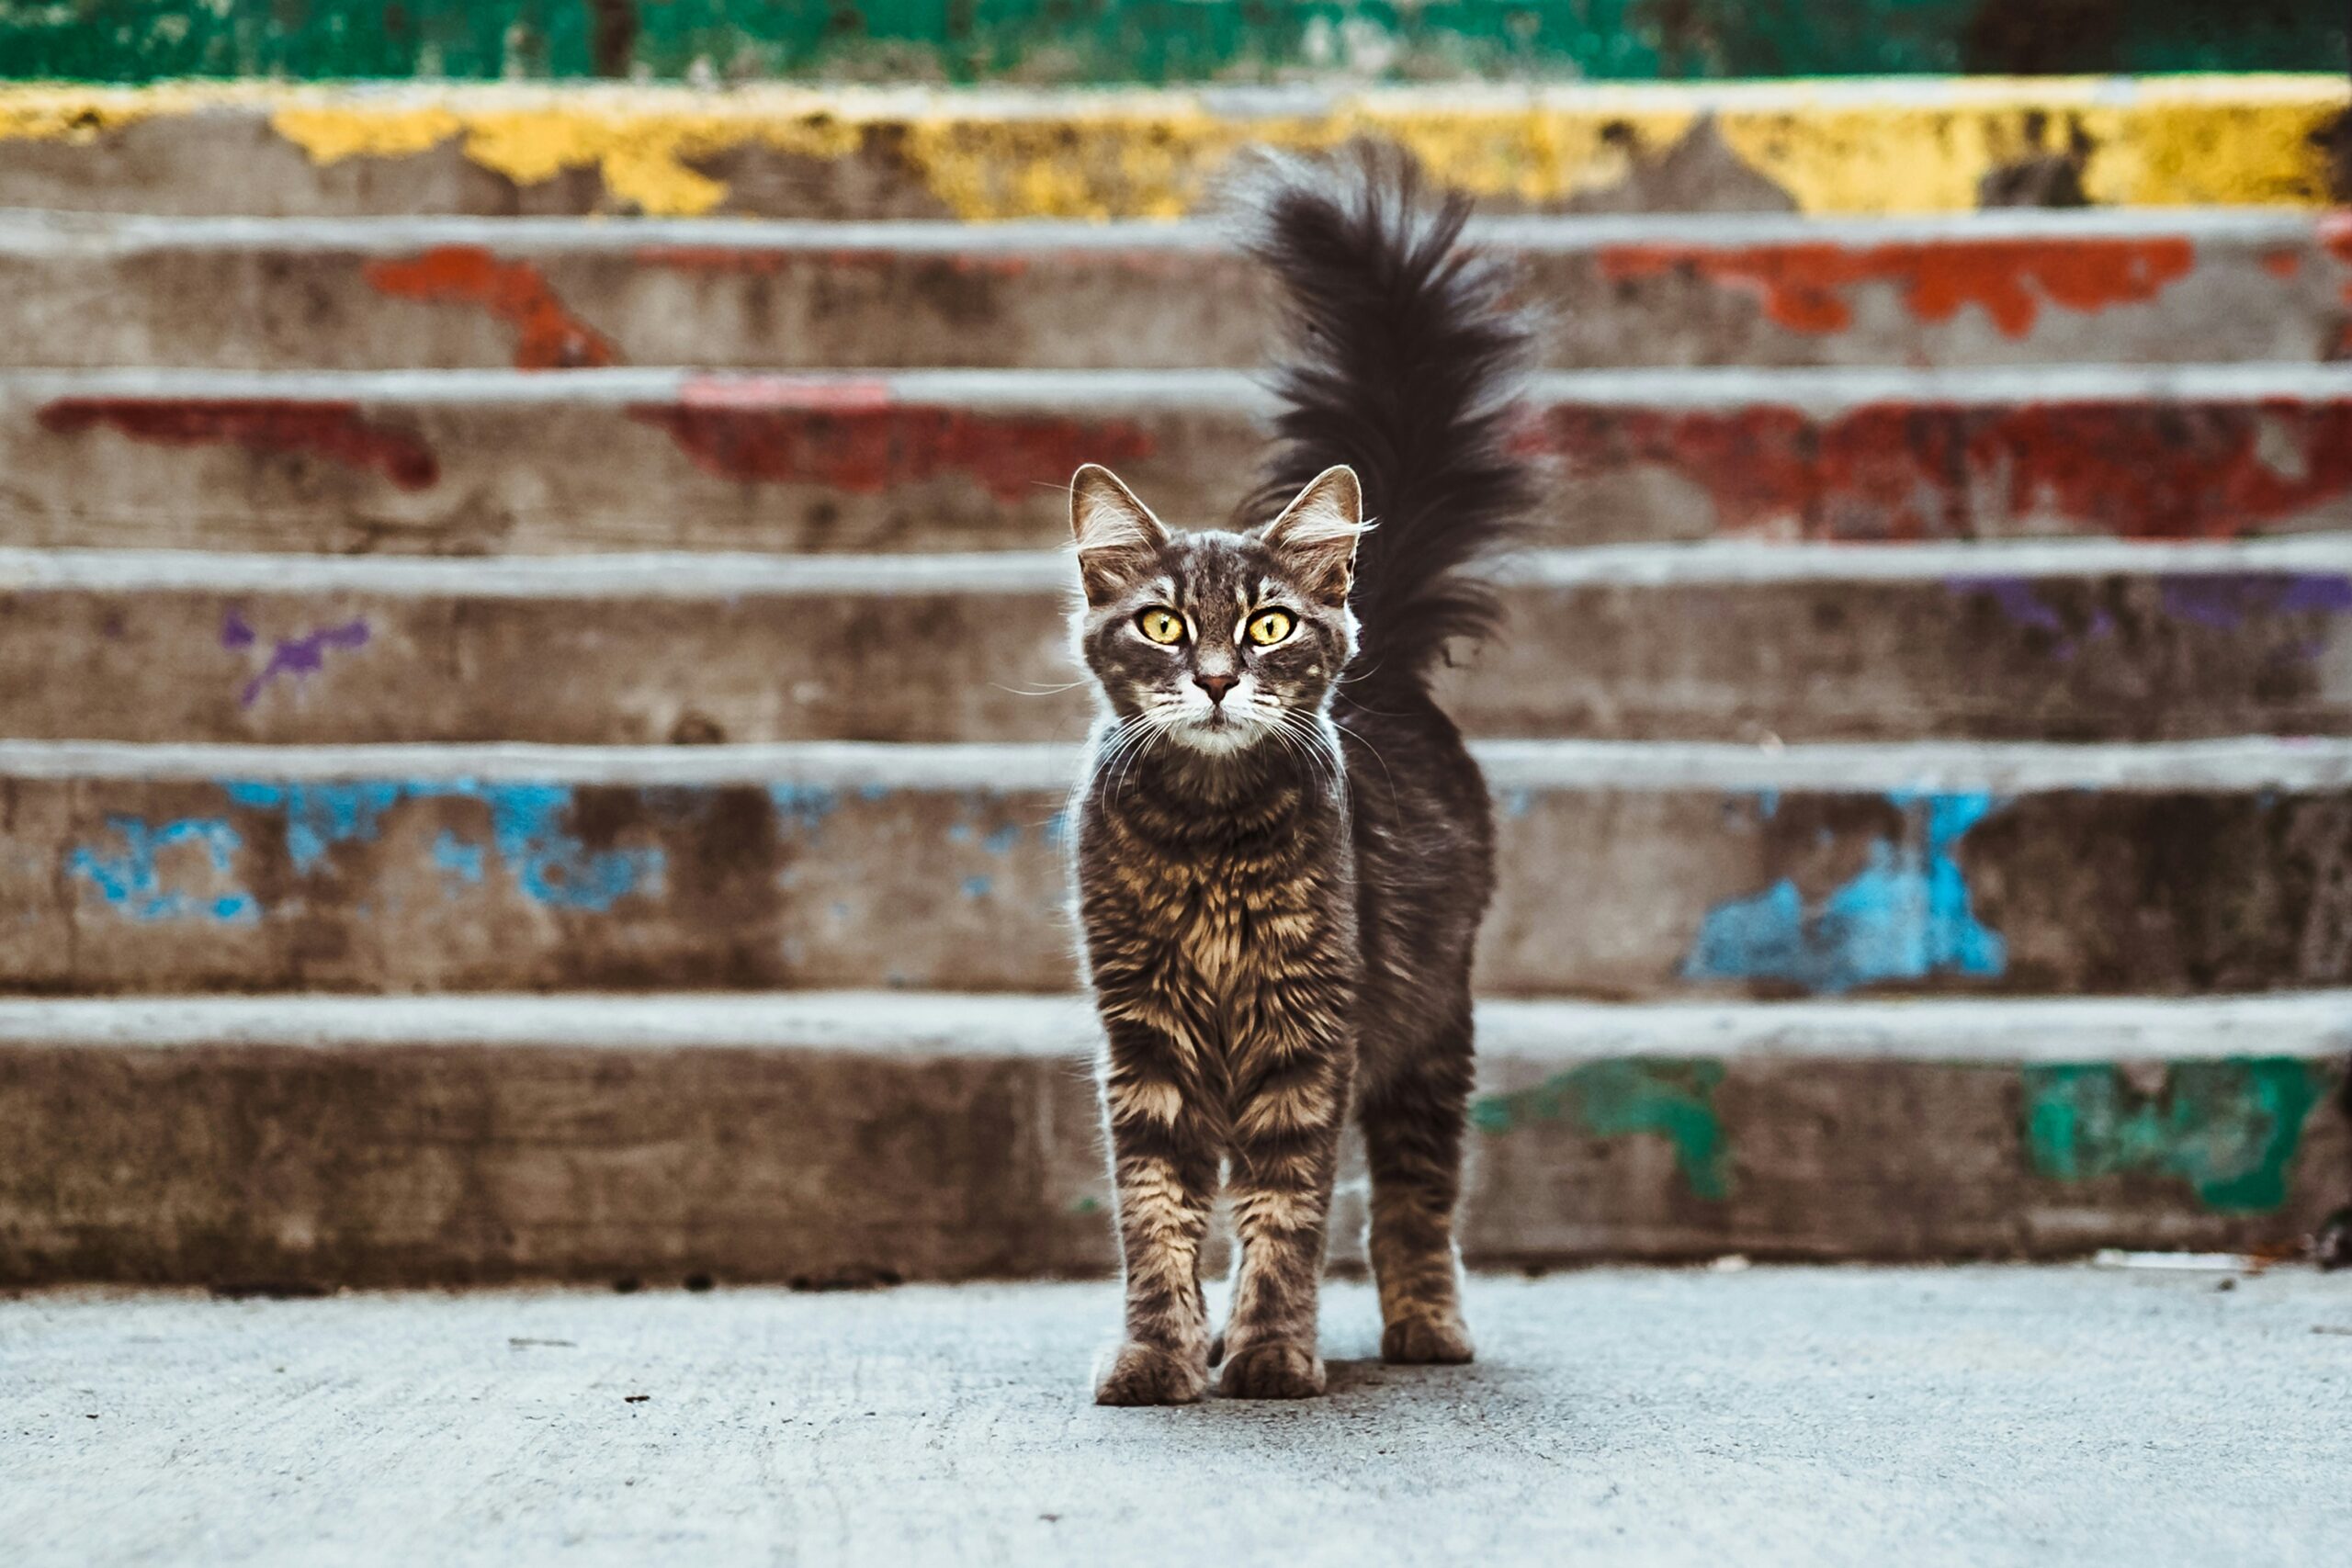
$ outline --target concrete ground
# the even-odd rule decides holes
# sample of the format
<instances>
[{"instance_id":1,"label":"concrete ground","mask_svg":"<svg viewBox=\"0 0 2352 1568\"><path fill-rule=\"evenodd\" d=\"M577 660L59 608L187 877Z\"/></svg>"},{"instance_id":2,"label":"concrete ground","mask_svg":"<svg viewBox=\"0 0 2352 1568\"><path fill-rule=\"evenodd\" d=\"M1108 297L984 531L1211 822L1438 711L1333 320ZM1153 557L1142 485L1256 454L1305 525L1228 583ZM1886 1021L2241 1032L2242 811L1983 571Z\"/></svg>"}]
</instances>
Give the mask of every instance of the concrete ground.
<instances>
[{"instance_id":1,"label":"concrete ground","mask_svg":"<svg viewBox=\"0 0 2352 1568\"><path fill-rule=\"evenodd\" d=\"M1333 1393L1316 1404L1112 1412L1087 1403L1085 1367L1114 1322L1115 1290L1106 1283L908 1289L865 1294L495 1292L233 1302L169 1294L40 1293L0 1303L0 1538L15 1563L968 1563L1803 1562L2340 1563L2352 1531L2352 1279L2288 1269L2256 1278L2068 1268L1641 1271L1474 1280L1469 1302L1484 1357L1467 1370L1388 1370L1371 1359L1378 1330L1368 1289L1335 1286L1325 1312Z\"/></svg>"}]
</instances>

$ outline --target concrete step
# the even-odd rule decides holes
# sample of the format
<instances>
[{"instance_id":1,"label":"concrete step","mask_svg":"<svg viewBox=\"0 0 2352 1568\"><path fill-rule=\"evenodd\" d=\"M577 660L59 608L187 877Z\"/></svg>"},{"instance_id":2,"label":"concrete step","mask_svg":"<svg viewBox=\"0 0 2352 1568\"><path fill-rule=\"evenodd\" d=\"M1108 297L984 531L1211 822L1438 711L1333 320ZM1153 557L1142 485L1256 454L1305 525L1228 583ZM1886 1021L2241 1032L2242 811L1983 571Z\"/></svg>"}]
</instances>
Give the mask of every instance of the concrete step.
<instances>
[{"instance_id":1,"label":"concrete step","mask_svg":"<svg viewBox=\"0 0 2352 1568\"><path fill-rule=\"evenodd\" d=\"M1740 1559L1760 1540L1777 1559L1835 1568L1965 1568L2044 1557L2085 1568L2171 1568L2204 1561L2335 1568L2352 1442L2336 1394L2352 1321L2343 1280L2301 1269L2184 1272L2067 1266L1934 1269L1588 1269L1540 1279L1475 1275L1466 1300L1481 1359L1467 1368L1385 1368L1371 1288L1339 1281L1323 1297L1329 1396L1271 1410L1224 1402L1172 1413L1093 1408L1086 1370L1119 1320L1110 1281L910 1287L883 1292L521 1291L369 1294L319 1301L214 1301L175 1292L60 1292L0 1302L17 1437L0 1450L0 1521L19 1568L67 1568L181 1556L194 1527L209 1559L244 1564L565 1568L688 1558L709 1568L968 1568L993 1562L1069 1568L1148 1557L1159 1568L1445 1568L1557 1553L1591 1568L1659 1568Z\"/></svg>"},{"instance_id":2,"label":"concrete step","mask_svg":"<svg viewBox=\"0 0 2352 1568\"><path fill-rule=\"evenodd\" d=\"M628 363L775 369L976 367L1130 369L1257 366L1277 324L1267 283L1209 223L860 223L423 218L322 220L171 219L22 212L0 215L0 353L9 365L85 369L143 365L243 369L571 368ZM2346 355L2352 232L2339 216L2237 209L1988 213L1923 221L1807 220L1759 215L1488 220L1474 233L1511 258L1548 319L1544 356L1555 367L2322 361Z\"/></svg>"},{"instance_id":3,"label":"concrete step","mask_svg":"<svg viewBox=\"0 0 2352 1568\"><path fill-rule=\"evenodd\" d=\"M0 732L18 739L307 742L525 740L565 744L827 740L1072 741L1083 735L1095 704L1068 650L1066 553L870 557L654 556L435 559L0 550ZM1446 674L1448 707L1472 734L1643 739L2146 739L2352 732L2352 536L2175 546L2092 541L1865 547L1738 543L1533 552L1516 564L1508 634Z\"/></svg>"},{"instance_id":4,"label":"concrete step","mask_svg":"<svg viewBox=\"0 0 2352 1568\"><path fill-rule=\"evenodd\" d=\"M1065 898L1065 803L1078 758L1061 746L501 747L160 747L15 741L0 751L0 989L51 994L794 987L1059 991L1075 981ZM2343 878L2352 860L2352 741L2241 741L2119 746L1984 745L1750 747L1681 743L1486 742L1478 750L1498 805L1500 887L1485 931L1479 981L1487 994L1617 998L1842 993L2176 994L2326 987L2352 982L2352 928Z\"/></svg>"},{"instance_id":5,"label":"concrete step","mask_svg":"<svg viewBox=\"0 0 2352 1568\"><path fill-rule=\"evenodd\" d=\"M1653 85L1496 84L1381 89L1332 85L1102 93L747 85L724 92L641 85L170 84L143 90L41 83L0 89L0 206L177 214L310 215L386 213L731 215L822 219L1170 218L1197 207L1243 145L1317 150L1371 136L1410 147L1442 178L1506 210L1958 211L1983 206L2322 204L2329 192L2324 131L2352 98L2333 69L2302 76L1957 79Z\"/></svg>"},{"instance_id":6,"label":"concrete step","mask_svg":"<svg viewBox=\"0 0 2352 1568\"><path fill-rule=\"evenodd\" d=\"M295 1286L455 1284L524 1279L842 1282L1102 1273L1113 1262L1085 1002L1072 997L786 995L0 1002L0 1283L83 1280ZM2290 1251L2352 1191L2352 1129L2339 1102L2352 1043L2352 992L2256 998L1617 1007L1554 1002L1486 1004L1463 1248L1470 1264L1548 1266L1612 1258L2064 1257L2101 1247ZM1340 1261L1360 1264L1365 1183L1351 1158L1335 1224Z\"/></svg>"},{"instance_id":7,"label":"concrete step","mask_svg":"<svg viewBox=\"0 0 2352 1568\"><path fill-rule=\"evenodd\" d=\"M874 550L1056 547L1068 536L1063 482L1081 461L1111 464L1170 520L1193 525L1223 520L1260 456L1268 395L1238 371L950 371L793 375L613 369L556 376L510 371L290 373L122 371L0 372L0 545L464 554L650 549ZM2352 367L2209 366L1980 369L1664 370L1550 374L1536 381L1525 449L1547 464L1545 541L1558 545L1739 536L1871 540L2081 534L2179 539L2352 526Z\"/></svg>"},{"instance_id":8,"label":"concrete step","mask_svg":"<svg viewBox=\"0 0 2352 1568\"><path fill-rule=\"evenodd\" d=\"M1614 8L1477 0L1372 4L1305 14L1244 0L1094 0L1072 12L999 0L965 8L851 0L815 9L750 0L709 0L683 13L667 4L621 0L587 18L544 11L530 0L412 0L389 25L361 0L320 0L267 28L202 0L146 0L141 26L95 27L70 12L12 9L0 23L0 75L21 79L152 83L192 76L334 82L358 79L494 80L606 78L706 82L718 78L1043 82L1109 85L1168 81L1259 82L1337 75L1352 80L1847 76L1949 71L2099 73L2301 70L2345 54L2343 19L2319 7L2272 5L2223 15L2209 8L2132 7L2086 25L2031 26L2032 17L1981 16L1978 0L1846 0L1832 19L1707 0L1634 19Z\"/></svg>"}]
</instances>

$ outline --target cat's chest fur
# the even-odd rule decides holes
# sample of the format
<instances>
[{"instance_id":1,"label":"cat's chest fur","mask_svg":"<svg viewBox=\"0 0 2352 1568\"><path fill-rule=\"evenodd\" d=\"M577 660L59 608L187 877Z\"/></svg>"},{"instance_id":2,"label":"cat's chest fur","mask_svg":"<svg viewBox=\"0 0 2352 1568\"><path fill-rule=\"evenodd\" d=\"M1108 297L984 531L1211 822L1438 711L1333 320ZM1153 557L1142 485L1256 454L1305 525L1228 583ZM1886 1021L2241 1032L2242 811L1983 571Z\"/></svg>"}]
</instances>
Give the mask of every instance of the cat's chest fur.
<instances>
[{"instance_id":1,"label":"cat's chest fur","mask_svg":"<svg viewBox=\"0 0 2352 1568\"><path fill-rule=\"evenodd\" d=\"M1277 976L1328 928L1335 901L1341 896L1334 866L1327 865L1334 846L1318 834L1288 836L1294 841L1170 855L1139 852L1124 865L1134 893L1137 934L1145 936L1220 993Z\"/></svg>"},{"instance_id":2,"label":"cat's chest fur","mask_svg":"<svg viewBox=\"0 0 2352 1568\"><path fill-rule=\"evenodd\" d=\"M1153 991L1183 995L1187 1011L1224 1015L1257 1001L1266 988L1351 957L1354 941L1352 855L1344 811L1335 800L1306 797L1219 807L1097 801L1081 855L1089 940L1098 954L1122 953L1125 980Z\"/></svg>"}]
</instances>

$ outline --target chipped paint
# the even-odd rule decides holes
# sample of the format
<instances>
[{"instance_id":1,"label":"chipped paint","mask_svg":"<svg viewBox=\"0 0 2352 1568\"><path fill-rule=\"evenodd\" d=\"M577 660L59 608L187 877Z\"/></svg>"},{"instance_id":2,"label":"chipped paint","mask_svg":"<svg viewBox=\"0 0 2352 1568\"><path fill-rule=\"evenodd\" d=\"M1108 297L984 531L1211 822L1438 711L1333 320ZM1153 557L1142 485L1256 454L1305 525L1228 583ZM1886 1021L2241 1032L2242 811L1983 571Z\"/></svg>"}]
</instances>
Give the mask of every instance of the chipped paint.
<instances>
[{"instance_id":1,"label":"chipped paint","mask_svg":"<svg viewBox=\"0 0 2352 1568\"><path fill-rule=\"evenodd\" d=\"M605 913L625 897L662 895L667 857L660 846L592 849L567 827L574 804L573 787L560 784L478 782L473 780L277 782L232 780L220 784L234 807L283 816L285 852L297 874L316 874L337 845L375 841L384 815L403 800L453 798L481 801L488 809L491 848L518 892L531 901L560 909ZM452 871L483 847L447 830L434 845L434 863Z\"/></svg>"},{"instance_id":2,"label":"chipped paint","mask_svg":"<svg viewBox=\"0 0 2352 1568\"><path fill-rule=\"evenodd\" d=\"M1157 444L1148 429L1131 420L1000 414L892 401L886 382L816 383L784 378L710 378L693 382L675 403L632 405L629 417L665 430L698 468L736 482L816 484L864 495L952 475L971 479L1005 503L1024 499L1043 474L1063 474L1086 462L1117 463L1151 457Z\"/></svg>"},{"instance_id":3,"label":"chipped paint","mask_svg":"<svg viewBox=\"0 0 2352 1568\"><path fill-rule=\"evenodd\" d=\"M2352 579L2334 574L2216 574L2165 578L2160 598L2166 615L2220 630L2235 632L2251 621L2257 622L2289 615L2342 615L2352 613Z\"/></svg>"},{"instance_id":4,"label":"chipped paint","mask_svg":"<svg viewBox=\"0 0 2352 1568\"><path fill-rule=\"evenodd\" d=\"M820 95L783 92L761 96L766 113L735 113L728 99L654 90L636 92L469 94L461 90L372 101L316 95L275 110L271 128L322 166L355 159L409 156L454 141L467 160L526 188L572 170L594 170L616 201L652 216L700 216L718 209L727 200L728 186L696 168L701 162L751 150L816 160L846 159L858 152L866 134L861 123L837 115Z\"/></svg>"},{"instance_id":5,"label":"chipped paint","mask_svg":"<svg viewBox=\"0 0 2352 1568\"><path fill-rule=\"evenodd\" d=\"M1602 273L1613 281L1641 281L1681 272L1757 297L1770 321L1796 333L1825 334L1845 332L1855 323L1850 293L1863 284L1890 284L1915 320L1949 322L1967 308L1979 309L2005 336L2020 340L2030 332L2045 306L2089 314L2116 305L2149 303L2195 267L2194 247L2185 237L2120 239L1958 239L1854 247L1826 243L1724 248L1691 245L1614 246L1600 253Z\"/></svg>"},{"instance_id":6,"label":"chipped paint","mask_svg":"<svg viewBox=\"0 0 2352 1568\"><path fill-rule=\"evenodd\" d=\"M2103 604L2090 604L2088 621L2076 626L2060 609L2041 598L2041 582L2035 579L2007 577L1948 579L1947 591L1962 597L1983 597L1995 605L1998 612L2014 625L2046 634L2051 639L2051 654L2062 662L2069 660L2087 643L2105 639L2118 630L2114 617Z\"/></svg>"},{"instance_id":7,"label":"chipped paint","mask_svg":"<svg viewBox=\"0 0 2352 1568\"><path fill-rule=\"evenodd\" d=\"M1784 877L1760 894L1723 903L1709 912L1679 971L1687 980L1779 983L1813 994L1838 994L1875 985L1947 976L1996 978L2007 967L2006 941L1976 919L1965 873L1953 854L1962 836L1999 807L1985 794L1929 795L1903 792L1887 796L1907 821L1901 842L1875 837L1867 846L1865 868L1816 902L1809 902L1793 881Z\"/></svg>"},{"instance_id":8,"label":"chipped paint","mask_svg":"<svg viewBox=\"0 0 2352 1568\"><path fill-rule=\"evenodd\" d=\"M88 843L70 849L63 860L68 875L89 885L107 904L126 918L143 922L192 919L238 925L258 918L258 907L252 894L229 883L243 838L226 818L184 818L153 825L136 816L109 814L107 825L121 843L119 850ZM167 874L166 862L179 863L183 849L198 852L217 881L227 885L205 892L181 886Z\"/></svg>"},{"instance_id":9,"label":"chipped paint","mask_svg":"<svg viewBox=\"0 0 2352 1568\"><path fill-rule=\"evenodd\" d=\"M450 829L445 829L435 838L431 852L435 864L467 886L478 886L483 882L486 869L486 852L484 847L460 839Z\"/></svg>"},{"instance_id":10,"label":"chipped paint","mask_svg":"<svg viewBox=\"0 0 2352 1568\"><path fill-rule=\"evenodd\" d=\"M2039 1175L2068 1185L2120 1176L2158 1176L2180 1180L2211 1211L2268 1213L2286 1203L2306 1120L2327 1090L2331 1074L2320 1064L2292 1058L2263 1057L2167 1063L2158 1088L2143 1088L2136 1071L2108 1063L2028 1066L2024 1070L2023 1136L2031 1168Z\"/></svg>"},{"instance_id":11,"label":"chipped paint","mask_svg":"<svg viewBox=\"0 0 2352 1568\"><path fill-rule=\"evenodd\" d=\"M264 455L314 455L348 468L380 473L401 491L421 491L438 480L439 466L431 449L412 433L369 423L356 403L280 400L204 400L65 398L43 405L38 417L43 429L58 435L76 435L100 426L139 442L173 446L234 446Z\"/></svg>"},{"instance_id":12,"label":"chipped paint","mask_svg":"<svg viewBox=\"0 0 2352 1568\"><path fill-rule=\"evenodd\" d=\"M0 89L0 138L101 144L132 123L198 114L255 115L320 167L435 154L444 148L525 189L585 170L602 186L593 208L692 217L740 205L725 173L748 156L859 166L856 186L912 187L888 199L970 220L1057 217L1169 217L1196 209L1231 157L1250 143L1313 151L1370 135L1408 146L1442 179L1495 202L1555 209L1637 184L1647 171L1698 153L1702 137L1803 212L1962 211L1976 206L1988 174L2080 140L2090 149L2081 180L2098 204L2323 204L2325 161L2313 137L2347 102L2341 78L2312 76L1996 79L1849 88L1769 84L1362 91L1335 95L1302 113L1239 114L1199 92L1152 89L1053 96L763 85L714 93L655 86L413 85L387 91L245 83L129 89L28 84Z\"/></svg>"},{"instance_id":13,"label":"chipped paint","mask_svg":"<svg viewBox=\"0 0 2352 1568\"><path fill-rule=\"evenodd\" d=\"M2318 236L2322 249L2335 262L2346 267L2352 267L2352 212L2338 211L2324 215L2319 222ZM2352 357L2352 321L2348 321L2339 333L2335 347L2335 356L2339 358ZM2347 308L2352 308L2352 278L2347 278L2340 287L2339 299Z\"/></svg>"},{"instance_id":14,"label":"chipped paint","mask_svg":"<svg viewBox=\"0 0 2352 1568\"><path fill-rule=\"evenodd\" d=\"M1677 1169L1692 1196L1712 1202L1729 1199L1732 1184L1727 1143L1713 1099L1725 1076L1723 1063L1713 1060L1640 1057L1595 1061L1550 1077L1532 1089L1477 1097L1469 1110L1471 1123L1485 1134L1503 1136L1533 1122L1569 1122L1597 1139L1659 1134L1673 1146Z\"/></svg>"},{"instance_id":15,"label":"chipped paint","mask_svg":"<svg viewBox=\"0 0 2352 1568\"><path fill-rule=\"evenodd\" d=\"M300 677L322 671L328 649L356 649L368 644L371 633L365 618L356 618L345 624L316 628L301 637L275 639L269 658L240 692L240 706L252 708L265 691L280 674ZM240 650L254 646L258 637L234 608L225 613L220 639L224 649Z\"/></svg>"},{"instance_id":16,"label":"chipped paint","mask_svg":"<svg viewBox=\"0 0 2352 1568\"><path fill-rule=\"evenodd\" d=\"M820 834L825 820L840 807L839 792L827 786L785 782L771 783L767 792L779 818L802 836L813 840Z\"/></svg>"},{"instance_id":17,"label":"chipped paint","mask_svg":"<svg viewBox=\"0 0 2352 1568\"><path fill-rule=\"evenodd\" d=\"M516 332L514 367L526 370L605 367L617 362L613 343L569 311L536 265L525 261L503 262L485 247L471 245L440 246L413 257L373 261L363 269L367 283L387 296L429 303L463 304L481 309Z\"/></svg>"},{"instance_id":18,"label":"chipped paint","mask_svg":"<svg viewBox=\"0 0 2352 1568\"><path fill-rule=\"evenodd\" d=\"M2000 529L2018 534L2063 530L2138 538L2189 539L2257 532L2352 493L2352 401L2178 404L2081 401L2004 406L1877 402L1823 415L1784 404L1686 410L1563 403L1542 412L1520 434L1521 449L1562 457L1572 468L1609 473L1654 467L1701 488L1713 502L1719 532L1824 539L1964 539Z\"/></svg>"},{"instance_id":19,"label":"chipped paint","mask_svg":"<svg viewBox=\"0 0 2352 1568\"><path fill-rule=\"evenodd\" d=\"M2072 62L2084 70L2161 72L2301 68L2343 53L2341 12L2325 6L2267 5L2219 15L2211 6L2118 3L2028 28L2029 13L1979 0L1853 0L1830 7L1738 0L1102 0L1050 5L1033 0L843 0L782 6L772 0L612 0L590 16L529 0L308 0L265 26L232 0L112 0L100 13L45 1L0 6L0 74L25 80L162 81L192 76L306 81L564 79L694 80L711 72L782 80L871 79L878 71L923 81L1041 81L1100 85L1182 80L1250 84L1329 77L1409 80L1469 75L1512 81L1920 74L1965 58L1988 70Z\"/></svg>"}]
</instances>

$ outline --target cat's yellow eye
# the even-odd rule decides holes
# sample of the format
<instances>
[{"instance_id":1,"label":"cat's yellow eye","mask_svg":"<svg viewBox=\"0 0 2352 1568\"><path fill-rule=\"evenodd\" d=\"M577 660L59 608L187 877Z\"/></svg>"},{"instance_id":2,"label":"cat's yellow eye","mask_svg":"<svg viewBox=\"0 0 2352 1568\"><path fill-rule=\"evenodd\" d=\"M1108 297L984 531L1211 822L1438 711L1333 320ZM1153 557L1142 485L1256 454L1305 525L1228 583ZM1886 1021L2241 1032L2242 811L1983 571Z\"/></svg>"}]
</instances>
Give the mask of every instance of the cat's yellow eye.
<instances>
[{"instance_id":1,"label":"cat's yellow eye","mask_svg":"<svg viewBox=\"0 0 2352 1568\"><path fill-rule=\"evenodd\" d=\"M1187 629L1182 616L1164 607L1152 607L1143 611L1136 617L1138 627L1150 641L1162 645L1173 644L1182 639Z\"/></svg>"},{"instance_id":2,"label":"cat's yellow eye","mask_svg":"<svg viewBox=\"0 0 2352 1568\"><path fill-rule=\"evenodd\" d=\"M1280 642L1289 636L1295 626L1294 618L1288 612L1279 609L1271 609L1260 613L1249 622L1247 631L1251 641L1261 647L1271 646Z\"/></svg>"}]
</instances>

